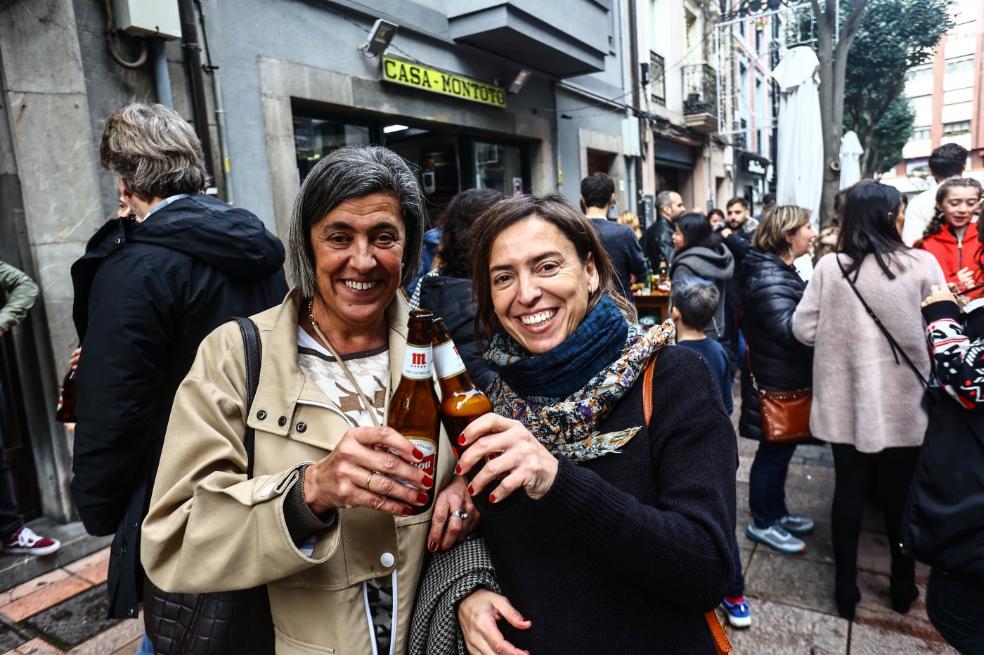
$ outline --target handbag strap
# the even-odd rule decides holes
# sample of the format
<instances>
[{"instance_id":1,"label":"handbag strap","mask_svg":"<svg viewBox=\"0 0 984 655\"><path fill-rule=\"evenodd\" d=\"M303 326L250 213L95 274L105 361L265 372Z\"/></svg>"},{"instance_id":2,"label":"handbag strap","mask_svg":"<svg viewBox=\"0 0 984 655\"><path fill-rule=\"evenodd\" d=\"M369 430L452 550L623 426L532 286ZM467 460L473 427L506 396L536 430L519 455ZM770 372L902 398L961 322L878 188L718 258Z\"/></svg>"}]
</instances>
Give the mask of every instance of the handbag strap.
<instances>
[{"instance_id":1,"label":"handbag strap","mask_svg":"<svg viewBox=\"0 0 984 655\"><path fill-rule=\"evenodd\" d=\"M262 349L258 329L255 323L249 318L237 317L233 319L238 323L243 338L244 346L247 386L246 412L247 418L258 388ZM247 479L253 478L255 454L255 430L247 424L243 440L247 455Z\"/></svg>"},{"instance_id":2,"label":"handbag strap","mask_svg":"<svg viewBox=\"0 0 984 655\"><path fill-rule=\"evenodd\" d=\"M645 426L649 429L653 411L653 375L660 351L657 351L650 360L643 373L643 413ZM716 655L726 655L732 652L731 644L714 611L705 612L704 617L712 637L715 647Z\"/></svg>"},{"instance_id":3,"label":"handbag strap","mask_svg":"<svg viewBox=\"0 0 984 655\"><path fill-rule=\"evenodd\" d=\"M873 320L888 342L897 363L899 363L899 354L916 375L924 387L928 387L929 383L922 373L909 357L904 350L887 329L862 296L855 283L848 274L839 258L839 254L835 254L835 258L844 278L848 283L854 293L868 314Z\"/></svg>"}]
</instances>

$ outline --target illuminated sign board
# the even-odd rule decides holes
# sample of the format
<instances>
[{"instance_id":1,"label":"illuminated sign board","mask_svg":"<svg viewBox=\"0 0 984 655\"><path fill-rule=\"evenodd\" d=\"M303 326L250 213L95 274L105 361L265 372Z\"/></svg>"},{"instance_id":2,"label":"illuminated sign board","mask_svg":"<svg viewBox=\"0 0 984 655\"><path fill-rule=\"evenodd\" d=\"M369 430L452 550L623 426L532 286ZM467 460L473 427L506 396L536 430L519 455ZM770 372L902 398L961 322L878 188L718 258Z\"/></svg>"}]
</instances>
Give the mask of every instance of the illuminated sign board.
<instances>
[{"instance_id":1,"label":"illuminated sign board","mask_svg":"<svg viewBox=\"0 0 984 655\"><path fill-rule=\"evenodd\" d=\"M504 109L506 92L504 88L462 76L383 55L382 60L383 81L389 82L492 106Z\"/></svg>"}]
</instances>

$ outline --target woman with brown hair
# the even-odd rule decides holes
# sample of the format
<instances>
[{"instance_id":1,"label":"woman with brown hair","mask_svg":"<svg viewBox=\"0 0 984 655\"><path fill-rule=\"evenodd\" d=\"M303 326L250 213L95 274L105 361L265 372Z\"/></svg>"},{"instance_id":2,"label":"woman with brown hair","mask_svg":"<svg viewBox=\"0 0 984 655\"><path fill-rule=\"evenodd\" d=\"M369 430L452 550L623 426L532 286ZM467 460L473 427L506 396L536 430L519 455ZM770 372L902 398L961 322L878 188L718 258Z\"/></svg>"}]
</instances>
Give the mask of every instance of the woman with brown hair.
<instances>
[{"instance_id":1,"label":"woman with brown hair","mask_svg":"<svg viewBox=\"0 0 984 655\"><path fill-rule=\"evenodd\" d=\"M707 366L690 350L667 345L672 332L668 325L642 330L629 303L613 291L612 265L588 221L561 196L506 198L487 211L473 228L473 276L478 328L488 347L485 356L499 373L490 393L495 412L480 417L454 438L465 449L456 471L473 477L469 490L488 503L481 527L494 570L497 592L450 581L458 567L437 556L428 577L421 585L444 588L458 604L456 615L470 654L533 652L542 655L579 652L658 653L714 653L715 643L704 613L715 608L732 578L736 448L733 431ZM425 613L428 607L456 607L419 599L414 635L422 653L456 652L437 648L427 635L453 635L446 616Z\"/></svg>"}]
</instances>

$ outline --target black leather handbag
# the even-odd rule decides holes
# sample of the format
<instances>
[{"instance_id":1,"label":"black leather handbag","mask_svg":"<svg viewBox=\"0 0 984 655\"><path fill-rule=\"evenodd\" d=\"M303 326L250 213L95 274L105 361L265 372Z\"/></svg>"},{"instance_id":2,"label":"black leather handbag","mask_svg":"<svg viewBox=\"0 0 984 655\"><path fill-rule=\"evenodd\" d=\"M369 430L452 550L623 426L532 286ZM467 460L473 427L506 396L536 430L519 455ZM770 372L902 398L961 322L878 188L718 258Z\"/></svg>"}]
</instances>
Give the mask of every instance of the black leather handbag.
<instances>
[{"instance_id":1,"label":"black leather handbag","mask_svg":"<svg viewBox=\"0 0 984 655\"><path fill-rule=\"evenodd\" d=\"M144 586L144 611L145 631L153 644L155 655L274 655L274 632L266 585L239 591L208 593L168 593L157 588L147 579ZM247 380L247 408L251 406L259 381L261 347L258 330L254 322L247 318L236 318L244 340ZM253 477L255 431L247 426L244 437L244 443L248 458L247 475Z\"/></svg>"}]
</instances>

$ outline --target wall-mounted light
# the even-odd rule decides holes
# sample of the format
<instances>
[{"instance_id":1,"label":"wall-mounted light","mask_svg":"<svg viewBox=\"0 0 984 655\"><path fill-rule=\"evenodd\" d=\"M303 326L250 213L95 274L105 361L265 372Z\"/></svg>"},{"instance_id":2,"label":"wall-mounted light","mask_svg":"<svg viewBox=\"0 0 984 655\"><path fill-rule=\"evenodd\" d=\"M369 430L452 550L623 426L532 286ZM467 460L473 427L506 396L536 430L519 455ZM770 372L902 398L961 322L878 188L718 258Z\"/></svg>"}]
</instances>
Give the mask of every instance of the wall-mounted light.
<instances>
[{"instance_id":1,"label":"wall-mounted light","mask_svg":"<svg viewBox=\"0 0 984 655\"><path fill-rule=\"evenodd\" d=\"M514 79L511 83L508 88L509 93L519 93L526 83L531 75L530 71L526 69L521 69L516 75Z\"/></svg>"},{"instance_id":2,"label":"wall-mounted light","mask_svg":"<svg viewBox=\"0 0 984 655\"><path fill-rule=\"evenodd\" d=\"M394 133L408 129L408 126L399 124L394 124L383 127L383 133L386 134Z\"/></svg>"},{"instance_id":3,"label":"wall-mounted light","mask_svg":"<svg viewBox=\"0 0 984 655\"><path fill-rule=\"evenodd\" d=\"M360 49L371 56L377 56L383 53L392 41L399 26L384 19L377 19L373 26L367 41Z\"/></svg>"}]
</instances>

